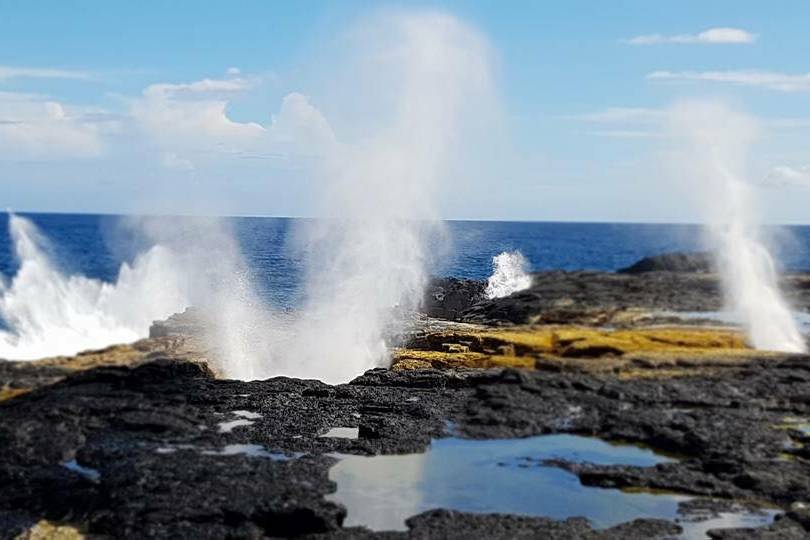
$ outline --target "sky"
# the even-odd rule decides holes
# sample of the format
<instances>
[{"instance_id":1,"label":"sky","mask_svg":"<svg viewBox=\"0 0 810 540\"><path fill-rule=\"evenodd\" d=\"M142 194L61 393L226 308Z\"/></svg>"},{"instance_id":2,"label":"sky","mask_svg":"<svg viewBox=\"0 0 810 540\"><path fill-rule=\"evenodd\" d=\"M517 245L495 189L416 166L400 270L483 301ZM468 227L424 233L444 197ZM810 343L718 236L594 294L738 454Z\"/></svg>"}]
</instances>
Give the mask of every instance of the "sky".
<instances>
[{"instance_id":1,"label":"sky","mask_svg":"<svg viewBox=\"0 0 810 540\"><path fill-rule=\"evenodd\" d=\"M748 150L748 173L767 222L810 223L810 33L810 3L800 0L769 3L754 1L463 1L382 4L378 2L156 1L122 2L65 0L58 2L0 0L0 205L19 211L317 216L311 195L325 149L337 139L358 138L375 113L373 82L348 84L341 53L349 34L372 13L384 9L443 12L459 20L487 40L497 97L497 121L491 109L480 113L491 129L465 149L469 164L448 170L440 196L441 217L458 219L694 222L697 210L663 170L671 140L665 127L668 109L685 100L717 99L757 119L760 139Z\"/></svg>"}]
</instances>

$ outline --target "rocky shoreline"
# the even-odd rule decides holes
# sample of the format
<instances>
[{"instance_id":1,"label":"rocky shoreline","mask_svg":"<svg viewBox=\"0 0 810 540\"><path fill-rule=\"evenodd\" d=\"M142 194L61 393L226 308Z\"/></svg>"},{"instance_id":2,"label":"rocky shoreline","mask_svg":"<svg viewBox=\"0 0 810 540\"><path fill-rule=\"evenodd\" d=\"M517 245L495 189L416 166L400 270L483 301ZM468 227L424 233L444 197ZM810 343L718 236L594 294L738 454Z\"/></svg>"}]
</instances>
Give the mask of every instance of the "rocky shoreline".
<instances>
[{"instance_id":1,"label":"rocky shoreline","mask_svg":"<svg viewBox=\"0 0 810 540\"><path fill-rule=\"evenodd\" d=\"M392 369L373 369L347 384L332 386L316 381L278 377L264 381L242 382L215 378L186 318L156 325L149 340L74 357L35 362L0 362L0 533L0 538L250 538L300 536L324 538L510 538L521 537L619 539L678 537L683 526L668 519L639 519L599 530L583 518L555 519L434 509L409 518L406 531L372 531L360 526L344 527L347 509L328 498L337 488L329 473L341 455L422 454L436 438L503 439L553 434L575 434L623 444L632 443L674 456L669 462L645 467L551 458L535 465L569 471L584 485L647 493L672 492L692 497L681 509L684 519L729 512L736 508L772 508L780 513L772 524L757 528L716 529L711 538L807 538L810 533L810 419L810 356L752 352L733 329L689 325L661 316L660 311L710 311L719 308L720 292L712 272L653 271L634 274L555 272L536 274L532 288L502 299L484 300L475 281L436 282L425 311L456 322L421 318L395 355ZM795 307L810 307L810 276L796 275L784 279ZM357 428L355 438L323 436L335 428Z\"/></svg>"}]
</instances>

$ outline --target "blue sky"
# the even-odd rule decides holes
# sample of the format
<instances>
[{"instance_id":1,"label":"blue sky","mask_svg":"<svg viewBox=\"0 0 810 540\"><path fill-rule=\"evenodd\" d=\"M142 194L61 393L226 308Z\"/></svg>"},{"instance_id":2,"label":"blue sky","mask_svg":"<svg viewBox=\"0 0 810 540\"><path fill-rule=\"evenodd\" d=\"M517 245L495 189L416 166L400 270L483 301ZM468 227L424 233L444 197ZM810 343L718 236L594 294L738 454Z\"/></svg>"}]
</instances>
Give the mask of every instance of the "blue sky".
<instances>
[{"instance_id":1,"label":"blue sky","mask_svg":"<svg viewBox=\"0 0 810 540\"><path fill-rule=\"evenodd\" d=\"M347 31L382 4L362 1L116 2L92 1L26 2L0 0L0 203L18 210L80 212L142 212L313 215L311 179L324 138L351 131L364 108L336 88L341 68L339 50ZM499 106L498 152L469 148L470 157L483 155L479 177L465 181L462 169L447 181L440 213L449 218L554 220L688 221L696 218L691 206L661 178L661 155L667 151L667 139L662 133L662 115L674 102L695 98L721 99L759 119L761 141L751 149L750 174L768 221L810 222L810 68L808 64L810 3L799 0L771 3L749 1L607 2L409 2L404 10L443 10L481 33L494 50L493 69ZM272 133L273 145L255 143L258 134Z\"/></svg>"}]
</instances>

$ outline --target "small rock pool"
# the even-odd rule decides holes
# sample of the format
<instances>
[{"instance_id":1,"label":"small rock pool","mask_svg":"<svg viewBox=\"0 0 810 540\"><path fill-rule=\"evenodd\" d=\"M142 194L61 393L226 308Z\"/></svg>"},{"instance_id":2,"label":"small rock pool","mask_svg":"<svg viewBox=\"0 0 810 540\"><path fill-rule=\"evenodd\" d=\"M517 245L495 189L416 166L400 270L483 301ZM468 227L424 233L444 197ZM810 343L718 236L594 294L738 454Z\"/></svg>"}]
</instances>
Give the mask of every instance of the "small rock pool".
<instances>
[{"instance_id":1,"label":"small rock pool","mask_svg":"<svg viewBox=\"0 0 810 540\"><path fill-rule=\"evenodd\" d=\"M330 469L330 477L337 485L337 491L328 498L347 507L347 517L344 526L365 526L373 530L406 530L405 519L429 509L441 508L483 513L508 513L563 519L576 516L587 517L596 528L603 528L639 518L656 518L679 520L678 504L690 500L687 496L663 494L637 493L583 486L575 475L559 468L542 464L545 459L561 459L607 465L616 464L646 467L673 460L646 449L627 445L614 445L595 438L570 435L548 435L520 439L476 440L453 438L436 439L424 454L370 456L338 455L340 461ZM710 528L766 525L774 519L775 511L720 514L710 519L678 521L688 538L700 538Z\"/></svg>"}]
</instances>

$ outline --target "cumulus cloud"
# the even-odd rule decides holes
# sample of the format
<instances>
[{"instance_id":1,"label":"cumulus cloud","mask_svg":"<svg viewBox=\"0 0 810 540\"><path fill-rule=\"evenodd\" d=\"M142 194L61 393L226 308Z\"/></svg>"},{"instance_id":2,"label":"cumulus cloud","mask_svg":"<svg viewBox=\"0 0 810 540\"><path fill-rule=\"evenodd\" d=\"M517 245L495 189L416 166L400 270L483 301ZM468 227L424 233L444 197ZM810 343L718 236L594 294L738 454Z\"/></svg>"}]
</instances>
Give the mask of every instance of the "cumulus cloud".
<instances>
[{"instance_id":1,"label":"cumulus cloud","mask_svg":"<svg viewBox=\"0 0 810 540\"><path fill-rule=\"evenodd\" d=\"M205 79L189 83L161 83L148 86L142 93L142 97L131 102L130 114L145 137L161 146L171 148L184 148L193 147L203 151L217 146L234 144L242 146L258 138L265 132L265 128L254 122L236 122L227 116L228 100L221 95L244 91L251 85L243 79Z\"/></svg>"},{"instance_id":2,"label":"cumulus cloud","mask_svg":"<svg viewBox=\"0 0 810 540\"><path fill-rule=\"evenodd\" d=\"M337 143L329 122L304 94L294 92L286 95L274 115L267 113L264 121L237 121L229 116L229 107L240 95L253 89L260 80L241 77L235 68L229 70L230 76L222 79L210 78L188 82L162 82L149 85L136 97L124 99L125 111L72 106L41 94L0 91L0 159L49 160L99 157L107 148L126 140L127 147L146 149L153 152L155 162L167 170L190 172L222 159L273 159L293 168L329 153ZM13 73L7 68L0 68L0 76L62 76L59 70L26 71L20 67ZM124 138L113 139L116 134L123 134Z\"/></svg>"},{"instance_id":3,"label":"cumulus cloud","mask_svg":"<svg viewBox=\"0 0 810 540\"><path fill-rule=\"evenodd\" d=\"M791 187L810 188L810 166L796 166L780 165L772 168L763 180L764 185L770 187Z\"/></svg>"},{"instance_id":4,"label":"cumulus cloud","mask_svg":"<svg viewBox=\"0 0 810 540\"><path fill-rule=\"evenodd\" d=\"M656 71L648 74L646 79L653 80L684 81L703 81L765 88L785 92L797 92L810 91L810 73L804 74L792 74L755 70L732 70L728 71L683 71L679 72L663 71Z\"/></svg>"},{"instance_id":5,"label":"cumulus cloud","mask_svg":"<svg viewBox=\"0 0 810 540\"><path fill-rule=\"evenodd\" d=\"M307 159L325 154L337 143L331 127L319 110L302 94L294 92L285 96L277 113L270 115L267 122L238 122L229 117L228 109L232 101L253 88L255 80L235 77L223 79L206 79L184 83L161 83L153 84L144 89L140 98L131 101L130 111L131 117L146 143L157 146L161 151L161 165L172 170L191 170L216 157L243 159L270 159L290 162L300 158Z\"/></svg>"},{"instance_id":6,"label":"cumulus cloud","mask_svg":"<svg viewBox=\"0 0 810 540\"><path fill-rule=\"evenodd\" d=\"M717 27L708 29L702 32L695 34L666 35L658 34L641 35L625 40L625 43L633 45L683 44L752 44L758 39L757 35L742 29L726 27Z\"/></svg>"},{"instance_id":7,"label":"cumulus cloud","mask_svg":"<svg viewBox=\"0 0 810 540\"><path fill-rule=\"evenodd\" d=\"M46 97L33 94L6 92L0 92L0 158L17 160L22 159L46 160L72 158L88 158L97 156L103 151L103 133L111 128L110 124L85 119L85 110L70 107Z\"/></svg>"},{"instance_id":8,"label":"cumulus cloud","mask_svg":"<svg viewBox=\"0 0 810 540\"><path fill-rule=\"evenodd\" d=\"M91 79L92 75L88 72L84 71L60 69L48 68L24 67L20 67L0 65L0 81L18 78L37 78L60 79Z\"/></svg>"},{"instance_id":9,"label":"cumulus cloud","mask_svg":"<svg viewBox=\"0 0 810 540\"><path fill-rule=\"evenodd\" d=\"M277 142L288 143L294 143L301 148L319 151L336 143L336 139L334 133L330 125L320 111L310 103L307 97L299 93L293 92L284 97L279 113L273 116L271 124L271 132Z\"/></svg>"}]
</instances>

